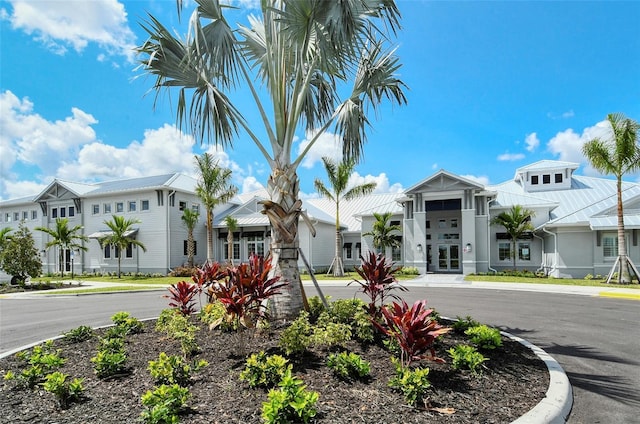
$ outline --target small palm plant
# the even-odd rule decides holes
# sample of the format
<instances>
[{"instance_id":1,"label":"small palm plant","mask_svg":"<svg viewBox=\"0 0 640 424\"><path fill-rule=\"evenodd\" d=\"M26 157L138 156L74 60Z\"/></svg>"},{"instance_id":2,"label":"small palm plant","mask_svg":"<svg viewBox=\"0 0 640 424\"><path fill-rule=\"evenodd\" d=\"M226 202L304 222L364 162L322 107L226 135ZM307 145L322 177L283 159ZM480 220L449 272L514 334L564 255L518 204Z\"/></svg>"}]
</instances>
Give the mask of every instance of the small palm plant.
<instances>
[{"instance_id":1,"label":"small palm plant","mask_svg":"<svg viewBox=\"0 0 640 424\"><path fill-rule=\"evenodd\" d=\"M532 231L534 229L530 219L536 214L531 210L527 209L519 205L515 205L508 211L502 212L491 220L491 225L499 225L504 227L507 233L511 237L512 248L510 253L513 259L513 263L514 271L516 268L516 261L517 251L516 253L517 240L523 237L525 233Z\"/></svg>"},{"instance_id":2,"label":"small palm plant","mask_svg":"<svg viewBox=\"0 0 640 424\"><path fill-rule=\"evenodd\" d=\"M118 278L121 278L121 263L122 253L126 250L129 245L134 245L139 247L144 251L146 251L146 247L133 236L134 232L133 226L141 221L137 219L126 219L122 216L113 215L111 221L104 221L111 231L111 234L101 240L102 245L107 244L117 247L118 252L117 256L118 264Z\"/></svg>"},{"instance_id":3,"label":"small palm plant","mask_svg":"<svg viewBox=\"0 0 640 424\"><path fill-rule=\"evenodd\" d=\"M64 263L64 252L68 250L80 250L87 251L88 249L83 243L88 241L88 237L81 233L83 226L79 225L69 228L69 222L67 218L57 218L55 222L55 228L41 227L37 227L34 229L48 234L52 239L45 244L46 249L57 246L58 248L59 266L63 277L65 268Z\"/></svg>"}]
</instances>

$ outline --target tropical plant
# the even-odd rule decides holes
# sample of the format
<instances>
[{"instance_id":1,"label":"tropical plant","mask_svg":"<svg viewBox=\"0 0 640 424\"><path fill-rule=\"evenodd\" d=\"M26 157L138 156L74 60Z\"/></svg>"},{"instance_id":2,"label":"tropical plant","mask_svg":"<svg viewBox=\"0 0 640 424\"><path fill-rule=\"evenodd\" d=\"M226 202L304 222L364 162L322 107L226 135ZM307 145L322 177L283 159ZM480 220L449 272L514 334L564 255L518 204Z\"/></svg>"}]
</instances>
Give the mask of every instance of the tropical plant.
<instances>
[{"instance_id":1,"label":"tropical plant","mask_svg":"<svg viewBox=\"0 0 640 424\"><path fill-rule=\"evenodd\" d=\"M416 405L418 401L423 398L431 384L428 379L429 368L418 367L413 369L400 362L395 358L391 358L393 364L396 370L396 375L389 381L388 385L395 390L402 392L406 402L410 405Z\"/></svg>"},{"instance_id":2,"label":"tropical plant","mask_svg":"<svg viewBox=\"0 0 640 424\"><path fill-rule=\"evenodd\" d=\"M0 269L2 269L8 274L13 276L12 280L12 284L25 282L28 276L33 277L38 277L41 273L42 269L42 265L38 249L35 246L35 242L31 233L24 223L21 222L16 232L9 237L5 236L4 247L0 253Z\"/></svg>"},{"instance_id":3,"label":"tropical plant","mask_svg":"<svg viewBox=\"0 0 640 424\"><path fill-rule=\"evenodd\" d=\"M534 211L524 208L520 205L513 205L510 210L502 212L490 220L491 225L498 225L504 227L510 238L512 246L510 254L513 259L514 270L516 269L517 247L517 240L521 238L526 234L534 230L531 220L535 214Z\"/></svg>"},{"instance_id":4,"label":"tropical plant","mask_svg":"<svg viewBox=\"0 0 640 424\"><path fill-rule=\"evenodd\" d=\"M483 354L477 351L475 347L467 345L457 345L447 350L452 360L452 368L457 370L464 369L469 369L474 375L478 375L482 372L481 366L484 362L489 360Z\"/></svg>"},{"instance_id":5,"label":"tropical plant","mask_svg":"<svg viewBox=\"0 0 640 424\"><path fill-rule=\"evenodd\" d=\"M189 208L185 208L181 217L183 223L187 229L187 258L188 267L192 268L194 266L195 242L193 233L196 226L198 222L199 217L199 213L194 210Z\"/></svg>"},{"instance_id":6,"label":"tropical plant","mask_svg":"<svg viewBox=\"0 0 640 424\"><path fill-rule=\"evenodd\" d=\"M185 281L181 281L176 284L172 284L168 287L169 295L163 295L163 297L170 299L169 306L173 308L177 308L183 315L188 316L196 312L195 303L195 297L199 292L197 284L191 283Z\"/></svg>"},{"instance_id":7,"label":"tropical plant","mask_svg":"<svg viewBox=\"0 0 640 424\"><path fill-rule=\"evenodd\" d=\"M333 353L328 356L327 365L333 371L335 375L344 380L362 379L370 375L370 363L362 359L359 355L352 352L341 352L339 353Z\"/></svg>"},{"instance_id":8,"label":"tropical plant","mask_svg":"<svg viewBox=\"0 0 640 424\"><path fill-rule=\"evenodd\" d=\"M234 246L234 233L238 227L238 223L237 219L229 215L224 218L223 221L227 227L228 232L227 235L227 258L232 267L233 266Z\"/></svg>"},{"instance_id":9,"label":"tropical plant","mask_svg":"<svg viewBox=\"0 0 640 424\"><path fill-rule=\"evenodd\" d=\"M177 384L183 387L187 386L191 379L191 375L192 371L197 371L209 364L206 360L200 360L192 366L181 357L176 355L168 355L164 352L161 352L156 360L149 361L148 369L156 384Z\"/></svg>"},{"instance_id":10,"label":"tropical plant","mask_svg":"<svg viewBox=\"0 0 640 424\"><path fill-rule=\"evenodd\" d=\"M306 390L306 387L301 379L292 375L290 370L288 370L278 385L280 389L271 389L268 394L268 401L263 403L261 416L266 424L287 424L297 422L308 423L317 413L316 404L320 395L316 392Z\"/></svg>"},{"instance_id":11,"label":"tropical plant","mask_svg":"<svg viewBox=\"0 0 640 424\"><path fill-rule=\"evenodd\" d=\"M607 283L611 282L614 273L617 272L617 284L627 284L632 282L632 273L635 273L636 278L640 284L640 276L627 255L627 250L625 238L623 201L622 196L622 179L624 175L640 169L640 145L638 139L638 131L640 127L638 122L619 114L608 114L607 119L612 131L608 139L595 138L585 143L582 148L582 152L596 170L604 174L613 174L616 178L617 206L617 227L618 257L607 278Z\"/></svg>"},{"instance_id":12,"label":"tropical plant","mask_svg":"<svg viewBox=\"0 0 640 424\"><path fill-rule=\"evenodd\" d=\"M214 249L213 242L213 231L214 208L229 201L236 195L238 188L230 183L232 170L220 166L211 154L205 153L195 157L198 179L195 191L196 195L201 199L205 207L206 213L207 241L207 262L213 262Z\"/></svg>"},{"instance_id":13,"label":"tropical plant","mask_svg":"<svg viewBox=\"0 0 640 424\"><path fill-rule=\"evenodd\" d=\"M188 389L176 384L170 385L162 385L152 390L147 391L141 398L141 402L146 409L141 413L141 418L143 422L151 424L166 424L179 422L179 414L184 410L191 395Z\"/></svg>"},{"instance_id":14,"label":"tropical plant","mask_svg":"<svg viewBox=\"0 0 640 424\"><path fill-rule=\"evenodd\" d=\"M63 334L63 338L67 341L73 343L77 343L92 339L95 335L94 331L90 326L82 325L69 331Z\"/></svg>"},{"instance_id":15,"label":"tropical plant","mask_svg":"<svg viewBox=\"0 0 640 424\"><path fill-rule=\"evenodd\" d=\"M407 367L415 360L426 359L437 362L443 362L441 358L436 357L433 345L437 337L448 332L450 328L441 326L430 317L432 310L426 308L427 300L418 300L410 308L403 299L401 303L393 302L391 306L382 308L382 315L384 319L384 325L373 320L373 325L386 335L396 340L401 350L401 364Z\"/></svg>"},{"instance_id":16,"label":"tropical plant","mask_svg":"<svg viewBox=\"0 0 640 424\"><path fill-rule=\"evenodd\" d=\"M252 354L246 361L245 368L240 374L240 379L248 382L250 387L258 387L271 388L278 385L287 373L291 372L292 366L289 361L280 355L268 355L263 351L256 354Z\"/></svg>"},{"instance_id":17,"label":"tropical plant","mask_svg":"<svg viewBox=\"0 0 640 424\"><path fill-rule=\"evenodd\" d=\"M498 329L489 327L483 324L481 325L473 326L466 330L465 333L469 338L471 342L480 348L485 349L493 349L502 346L502 337Z\"/></svg>"},{"instance_id":18,"label":"tropical plant","mask_svg":"<svg viewBox=\"0 0 640 424\"><path fill-rule=\"evenodd\" d=\"M380 253L384 254L386 247L399 247L401 243L398 234L403 229L398 225L393 225L389 224L389 220L394 215L390 212L380 213L374 212L373 215L375 219L371 230L362 234L363 237L367 236L371 236L374 247Z\"/></svg>"},{"instance_id":19,"label":"tropical plant","mask_svg":"<svg viewBox=\"0 0 640 424\"><path fill-rule=\"evenodd\" d=\"M187 38L179 39L152 16L144 26L150 37L136 50L142 54L142 70L157 77L153 86L157 94L175 88L179 90L176 115L179 127L187 126L199 141L206 139L225 146L231 144L242 130L264 156L272 171L266 186L270 199L262 203L271 224L274 274L291 283L290 288L275 299L272 315L278 319L295 317L303 307L298 266L298 223L302 213L297 168L309 151L329 128L334 127L341 139L344 158L359 161L366 141L366 131L370 123L366 113L378 111L378 106L386 100L398 104L406 103L404 83L395 76L401 65L387 45L399 27L399 10L393 0L358 2L301 2L297 0L265 0L261 2L261 17L249 19L249 26L232 29L224 14L228 9L216 0L199 0L191 20ZM239 108L240 102L231 99L234 88L248 87L263 125L271 153L257 131ZM297 129L305 128L309 141L294 159L292 155ZM179 13L186 2L177 0ZM346 87L352 80L353 88Z\"/></svg>"},{"instance_id":20,"label":"tropical plant","mask_svg":"<svg viewBox=\"0 0 640 424\"><path fill-rule=\"evenodd\" d=\"M55 224L55 228L41 227L34 228L49 235L52 238L45 244L45 248L58 247L58 257L59 269L63 277L64 275L65 266L64 259L64 253L68 250L80 250L87 251L88 249L83 243L89 241L86 235L80 233L84 227L80 224L69 229L69 220L66 218L56 218Z\"/></svg>"},{"instance_id":21,"label":"tropical plant","mask_svg":"<svg viewBox=\"0 0 640 424\"><path fill-rule=\"evenodd\" d=\"M134 237L135 232L133 228L134 225L140 223L141 221L137 219L126 219L124 216L112 215L112 220L104 221L104 223L111 230L110 234L101 239L100 240L101 245L113 245L116 249L116 254L118 262L118 269L117 274L118 278L121 278L121 264L122 252L126 251L129 245L141 247L139 248L146 252L146 248L143 243L138 240Z\"/></svg>"},{"instance_id":22,"label":"tropical plant","mask_svg":"<svg viewBox=\"0 0 640 424\"><path fill-rule=\"evenodd\" d=\"M70 381L66 380L69 376L58 371L46 375L43 385L44 390L53 394L57 399L61 408L66 408L70 402L77 401L83 393L84 389L82 385L83 379L75 378Z\"/></svg>"},{"instance_id":23,"label":"tropical plant","mask_svg":"<svg viewBox=\"0 0 640 424\"><path fill-rule=\"evenodd\" d=\"M328 198L335 203L336 216L335 227L336 231L335 248L335 255L331 265L326 273L329 274L333 269L333 275L337 277L344 276L344 268L342 258L341 238L340 215L340 204L341 200L349 201L369 194L376 188L376 182L365 183L353 186L349 188L348 183L356 164L353 159L348 160L344 160L338 163L334 162L331 158L324 157L322 158L329 182L329 186L325 185L320 179L316 178L314 182L315 188L321 196Z\"/></svg>"},{"instance_id":24,"label":"tropical plant","mask_svg":"<svg viewBox=\"0 0 640 424\"><path fill-rule=\"evenodd\" d=\"M387 262L382 254L376 254L370 251L367 259L361 256L362 266L356 269L356 271L364 281L355 279L347 284L355 283L359 285L363 294L369 298L368 311L371 317L377 318L380 314L380 310L385 303L386 297L399 298L391 292L395 290L406 291L406 288L398 284L394 274L400 268L394 267L392 262Z\"/></svg>"},{"instance_id":25,"label":"tropical plant","mask_svg":"<svg viewBox=\"0 0 640 424\"><path fill-rule=\"evenodd\" d=\"M8 234L14 230L10 227L3 227L5 228L0 229L0 254L1 254L7 242L11 239L12 235Z\"/></svg>"}]
</instances>

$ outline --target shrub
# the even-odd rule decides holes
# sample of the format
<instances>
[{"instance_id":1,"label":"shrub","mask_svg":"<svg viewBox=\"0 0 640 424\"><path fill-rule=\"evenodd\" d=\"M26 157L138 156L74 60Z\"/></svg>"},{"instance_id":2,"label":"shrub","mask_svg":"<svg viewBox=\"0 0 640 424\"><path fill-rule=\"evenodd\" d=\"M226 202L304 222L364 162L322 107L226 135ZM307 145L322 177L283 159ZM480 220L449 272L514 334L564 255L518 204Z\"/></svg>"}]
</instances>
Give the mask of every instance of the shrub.
<instances>
[{"instance_id":1,"label":"shrub","mask_svg":"<svg viewBox=\"0 0 640 424\"><path fill-rule=\"evenodd\" d=\"M329 322L327 322L321 325L319 324L313 327L310 341L312 345L317 346L333 347L336 346L343 346L352 338L351 328L348 324Z\"/></svg>"},{"instance_id":2,"label":"shrub","mask_svg":"<svg viewBox=\"0 0 640 424\"><path fill-rule=\"evenodd\" d=\"M298 318L291 323L287 328L282 331L279 341L279 347L284 351L287 356L295 355L303 353L311 343L312 327L308 319L308 313L303 311Z\"/></svg>"},{"instance_id":3,"label":"shrub","mask_svg":"<svg viewBox=\"0 0 640 424\"><path fill-rule=\"evenodd\" d=\"M209 329L217 328L224 332L230 332L238 330L237 324L234 320L228 321L227 319L226 310L223 304L216 300L207 304L199 313L199 317L201 321L209 325Z\"/></svg>"},{"instance_id":4,"label":"shrub","mask_svg":"<svg viewBox=\"0 0 640 424\"><path fill-rule=\"evenodd\" d=\"M83 325L64 333L64 339L69 342L73 343L77 343L92 339L95 334L92 328L88 326Z\"/></svg>"},{"instance_id":5,"label":"shrub","mask_svg":"<svg viewBox=\"0 0 640 424\"><path fill-rule=\"evenodd\" d=\"M465 331L465 333L470 339L472 343L483 349L493 349L502 346L502 338L499 330L483 325L472 327Z\"/></svg>"},{"instance_id":6,"label":"shrub","mask_svg":"<svg viewBox=\"0 0 640 424\"><path fill-rule=\"evenodd\" d=\"M199 292L198 285L184 281L181 281L176 284L173 284L168 287L169 295L164 295L163 297L170 299L169 306L178 310L184 315L186 316L190 315L196 311L194 298Z\"/></svg>"},{"instance_id":7,"label":"shrub","mask_svg":"<svg viewBox=\"0 0 640 424\"><path fill-rule=\"evenodd\" d=\"M168 355L162 351L156 361L149 361L148 369L157 384L177 384L184 387L188 384L191 378L191 372L198 370L209 364L204 360L198 361L193 367L184 361L180 356L174 355Z\"/></svg>"},{"instance_id":8,"label":"shrub","mask_svg":"<svg viewBox=\"0 0 640 424\"><path fill-rule=\"evenodd\" d=\"M367 377L370 372L370 363L364 360L358 355L352 352L341 352L337 354L330 354L327 360L327 366L332 369L335 375L344 380L349 380Z\"/></svg>"},{"instance_id":9,"label":"shrub","mask_svg":"<svg viewBox=\"0 0 640 424\"><path fill-rule=\"evenodd\" d=\"M584 280L593 280L595 278L592 274L588 273L590 274L585 275Z\"/></svg>"},{"instance_id":10,"label":"shrub","mask_svg":"<svg viewBox=\"0 0 640 424\"><path fill-rule=\"evenodd\" d=\"M18 379L30 388L33 388L44 380L45 376L52 371L61 367L67 361L60 356L60 349L53 349L53 342L50 340L43 344L35 346L30 350L20 352L16 354L17 358L28 363L29 367L21 371Z\"/></svg>"},{"instance_id":11,"label":"shrub","mask_svg":"<svg viewBox=\"0 0 640 424\"><path fill-rule=\"evenodd\" d=\"M279 389L273 389L268 392L268 401L263 403L261 416L266 424L286 424L294 422L299 422L308 423L317 413L316 405L319 396L317 392L307 391L303 381L287 372L287 373L279 384Z\"/></svg>"},{"instance_id":12,"label":"shrub","mask_svg":"<svg viewBox=\"0 0 640 424\"><path fill-rule=\"evenodd\" d=\"M196 267L181 266L173 269L169 274L170 277L191 277L196 276L198 272L198 268Z\"/></svg>"},{"instance_id":13,"label":"shrub","mask_svg":"<svg viewBox=\"0 0 640 424\"><path fill-rule=\"evenodd\" d=\"M458 333L464 334L467 329L480 325L480 323L472 318L472 317L468 315L464 318L457 316L455 321L452 325L453 330Z\"/></svg>"},{"instance_id":14,"label":"shrub","mask_svg":"<svg viewBox=\"0 0 640 424\"><path fill-rule=\"evenodd\" d=\"M452 360L452 367L457 370L464 369L470 370L473 374L477 375L481 373L480 367L484 362L488 360L482 353L478 352L475 347L466 345L457 345L454 347L449 349L448 352Z\"/></svg>"},{"instance_id":15,"label":"shrub","mask_svg":"<svg viewBox=\"0 0 640 424\"><path fill-rule=\"evenodd\" d=\"M309 314L309 318L310 322L315 323L321 313L326 311L326 307L319 296L313 296L308 298ZM325 296L325 300L329 301L331 296Z\"/></svg>"},{"instance_id":16,"label":"shrub","mask_svg":"<svg viewBox=\"0 0 640 424\"><path fill-rule=\"evenodd\" d=\"M248 382L250 387L259 387L270 388L278 385L287 373L291 372L292 365L288 364L288 360L279 355L267 355L263 350L257 354L253 354L248 358L244 369L240 374L240 379Z\"/></svg>"},{"instance_id":17,"label":"shrub","mask_svg":"<svg viewBox=\"0 0 640 424\"><path fill-rule=\"evenodd\" d=\"M83 393L84 389L82 385L83 380L76 378L70 381L67 381L68 375L58 372L54 372L46 376L43 385L44 390L51 393L56 397L61 408L66 408L70 402L77 401Z\"/></svg>"},{"instance_id":18,"label":"shrub","mask_svg":"<svg viewBox=\"0 0 640 424\"><path fill-rule=\"evenodd\" d=\"M419 271L417 267L401 267L403 268L399 269L398 273L402 275L419 275Z\"/></svg>"},{"instance_id":19,"label":"shrub","mask_svg":"<svg viewBox=\"0 0 640 424\"><path fill-rule=\"evenodd\" d=\"M392 357L392 361L396 369L396 375L389 381L388 385L393 389L402 392L406 402L410 405L416 405L417 401L422 399L427 390L431 385L428 379L429 368L418 368L412 369L403 365L396 359Z\"/></svg>"},{"instance_id":20,"label":"shrub","mask_svg":"<svg viewBox=\"0 0 640 424\"><path fill-rule=\"evenodd\" d=\"M124 351L124 339L120 337L107 337L103 338L99 338L98 350L113 353Z\"/></svg>"},{"instance_id":21,"label":"shrub","mask_svg":"<svg viewBox=\"0 0 640 424\"><path fill-rule=\"evenodd\" d=\"M387 263L383 255L379 254L377 255L373 252L369 252L368 260L361 256L362 264L362 268L356 268L356 271L364 281L360 281L355 279L347 284L355 283L360 286L360 291L369 298L368 313L375 318L379 317L380 310L385 303L386 297L398 298L392 291L397 290L406 291L406 288L398 284L394 275L399 268L394 268L392 263Z\"/></svg>"},{"instance_id":22,"label":"shrub","mask_svg":"<svg viewBox=\"0 0 640 424\"><path fill-rule=\"evenodd\" d=\"M196 341L195 333L199 328L189 322L189 318L177 312L165 312L166 310L161 313L161 320L159 319L156 324L156 330L164 332L170 337L180 342L182 352L185 358L199 352L200 349Z\"/></svg>"},{"instance_id":23,"label":"shrub","mask_svg":"<svg viewBox=\"0 0 640 424\"><path fill-rule=\"evenodd\" d=\"M136 318L130 316L128 312L121 311L114 314L111 318L114 323L120 332L124 335L137 334L143 332L143 323Z\"/></svg>"},{"instance_id":24,"label":"shrub","mask_svg":"<svg viewBox=\"0 0 640 424\"><path fill-rule=\"evenodd\" d=\"M396 339L401 350L401 361L404 366L409 366L413 360L427 359L438 362L442 362L441 358L436 358L433 343L437 337L448 332L451 328L443 327L430 317L432 310L426 308L426 300L418 300L411 307L403 300L401 304L394 302L391 307L382 309L382 313L386 327L373 320L373 324L387 336ZM431 355L424 355L428 350Z\"/></svg>"},{"instance_id":25,"label":"shrub","mask_svg":"<svg viewBox=\"0 0 640 424\"><path fill-rule=\"evenodd\" d=\"M317 322L320 325L326 325L327 322L332 322L350 325L352 335L358 340L365 342L372 342L374 339L374 329L367 311L367 305L362 299L339 299L329 304L329 310L319 315Z\"/></svg>"},{"instance_id":26,"label":"shrub","mask_svg":"<svg viewBox=\"0 0 640 424\"><path fill-rule=\"evenodd\" d=\"M118 376L127 373L126 362L127 359L125 351L112 352L104 350L99 350L96 355L89 360L94 364L94 371L99 379L105 379Z\"/></svg>"},{"instance_id":27,"label":"shrub","mask_svg":"<svg viewBox=\"0 0 640 424\"><path fill-rule=\"evenodd\" d=\"M146 408L141 414L142 420L146 423L154 424L177 423L179 415L185 407L190 396L189 390L176 384L171 385L162 385L158 387L153 391L149 390L141 398L142 403Z\"/></svg>"}]
</instances>

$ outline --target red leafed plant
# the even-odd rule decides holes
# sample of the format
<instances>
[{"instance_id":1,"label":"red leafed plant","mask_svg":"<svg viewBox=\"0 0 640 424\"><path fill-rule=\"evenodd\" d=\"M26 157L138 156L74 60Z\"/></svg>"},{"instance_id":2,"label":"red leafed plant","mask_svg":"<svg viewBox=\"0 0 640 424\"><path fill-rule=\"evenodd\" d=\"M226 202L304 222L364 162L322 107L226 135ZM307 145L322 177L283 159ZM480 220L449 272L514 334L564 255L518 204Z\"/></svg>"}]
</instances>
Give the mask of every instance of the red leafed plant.
<instances>
[{"instance_id":1,"label":"red leafed plant","mask_svg":"<svg viewBox=\"0 0 640 424\"><path fill-rule=\"evenodd\" d=\"M195 301L194 299L195 295L199 293L198 285L184 281L181 281L176 284L172 284L168 289L170 294L162 296L169 299L170 299L169 306L178 309L183 315L187 316L195 312Z\"/></svg>"},{"instance_id":2,"label":"red leafed plant","mask_svg":"<svg viewBox=\"0 0 640 424\"><path fill-rule=\"evenodd\" d=\"M434 310L426 308L427 300L417 300L410 308L403 299L401 304L394 301L390 307L386 307L381 310L385 325L379 323L375 320L371 320L375 326L386 335L396 340L401 350L401 361L403 366L409 366L413 360L427 359L438 362L445 362L436 356L433 344L437 337L448 332L451 328L442 326L429 316Z\"/></svg>"},{"instance_id":3,"label":"red leafed plant","mask_svg":"<svg viewBox=\"0 0 640 424\"><path fill-rule=\"evenodd\" d=\"M253 327L258 319L267 318L266 311L266 301L271 297L280 293L280 289L288 283L278 281L279 277L269 278L269 273L272 267L271 260L252 254L248 264L243 264L221 271L217 282L210 285L208 290L211 298L217 300L222 303L226 310L228 321L237 320L246 327ZM214 328L217 323L213 323Z\"/></svg>"},{"instance_id":4,"label":"red leafed plant","mask_svg":"<svg viewBox=\"0 0 640 424\"><path fill-rule=\"evenodd\" d=\"M355 283L360 284L360 289L369 299L368 312L372 317L377 318L380 316L380 310L384 304L386 296L398 299L397 295L390 292L396 289L403 291L407 291L405 287L399 285L394 275L401 267L394 267L393 263L387 262L383 255L370 252L367 260L361 256L362 264L362 268L356 268L356 271L364 281L360 281L355 279L348 284Z\"/></svg>"}]
</instances>

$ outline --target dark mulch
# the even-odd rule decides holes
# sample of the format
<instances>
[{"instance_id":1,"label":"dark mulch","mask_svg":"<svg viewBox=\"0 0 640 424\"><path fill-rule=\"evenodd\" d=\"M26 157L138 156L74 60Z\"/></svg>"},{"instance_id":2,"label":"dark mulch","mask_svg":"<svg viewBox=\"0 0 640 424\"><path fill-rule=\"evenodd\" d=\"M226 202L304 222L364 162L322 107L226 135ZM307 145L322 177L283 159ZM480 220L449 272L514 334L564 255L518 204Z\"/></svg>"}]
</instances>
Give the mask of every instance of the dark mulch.
<instances>
[{"instance_id":1,"label":"dark mulch","mask_svg":"<svg viewBox=\"0 0 640 424\"><path fill-rule=\"evenodd\" d=\"M386 384L394 373L388 352L377 346L363 347L354 342L347 347L371 362L371 378L367 381L345 382L337 379L325 365L328 351L314 350L294 362L294 373L303 379L309 389L319 392L318 415L313 422L322 423L508 423L527 412L543 398L548 387L548 372L543 362L521 344L505 339L503 348L485 353L490 358L482 375L478 378L467 372L452 371L449 359L446 364L423 363L431 369L429 376L432 384L426 403L430 407L455 409L453 414L443 414L423 407L413 408L405 404L402 395L391 390ZM90 359L96 352L97 340L71 344L59 339L56 343L67 360L61 371L71 376L84 378L86 398L64 410L58 408L53 396L40 388L33 390L18 387L14 381L0 382L0 423L138 423L142 407L140 397L155 386L147 370L149 360L156 360L159 353L180 354L180 345L153 330L154 322L145 322L145 333L128 337L127 351L130 374L114 380L103 381L95 377ZM209 366L195 374L189 389L192 396L190 403L191 410L180 418L182 423L260 423L261 405L267 398L265 390L251 389L237 377L244 366L244 357L237 354L238 340L232 335L208 330L202 324L197 341L203 351L195 358L208 360ZM259 335L249 340L251 353L263 350L277 354L277 332ZM447 348L466 340L452 332L438 343L438 356L448 359ZM24 363L12 357L0 361L0 371L4 374L8 369L18 373Z\"/></svg>"}]
</instances>

